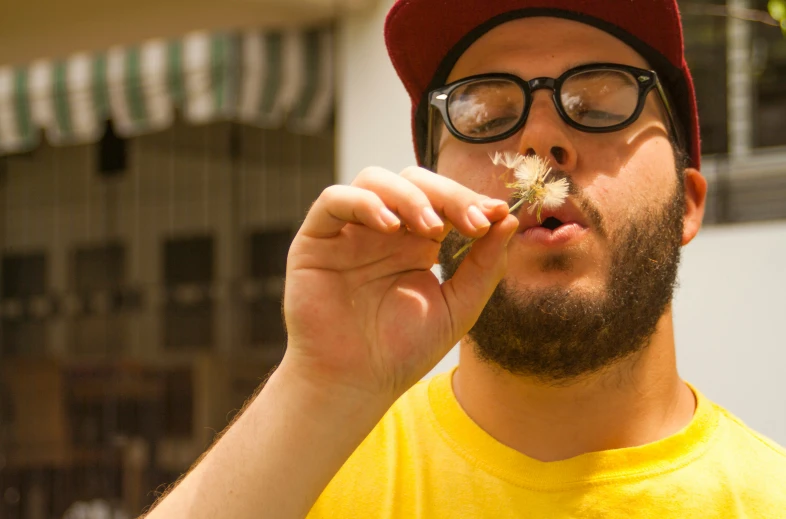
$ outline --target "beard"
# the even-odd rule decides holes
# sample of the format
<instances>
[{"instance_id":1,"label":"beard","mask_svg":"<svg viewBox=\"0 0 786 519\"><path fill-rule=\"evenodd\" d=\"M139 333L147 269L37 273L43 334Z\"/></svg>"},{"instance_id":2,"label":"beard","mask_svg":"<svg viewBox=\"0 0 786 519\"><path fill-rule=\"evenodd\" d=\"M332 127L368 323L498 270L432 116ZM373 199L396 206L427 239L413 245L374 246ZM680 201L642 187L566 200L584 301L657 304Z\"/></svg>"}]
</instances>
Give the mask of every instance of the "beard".
<instances>
[{"instance_id":1,"label":"beard","mask_svg":"<svg viewBox=\"0 0 786 519\"><path fill-rule=\"evenodd\" d=\"M671 301L676 284L681 245L685 199L681 174L674 193L666 203L633 216L612 235L606 232L599 211L579 192L572 192L592 222L593 232L607 241L611 256L606 285L598 295L556 286L539 290L517 289L504 280L498 285L469 335L478 358L513 374L531 377L548 384L563 384L602 370L643 350L648 345L660 319ZM453 261L452 256L469 240L452 231L444 241L440 250L439 260L445 280L454 276L462 258ZM542 272L571 271L573 259L569 253L554 253L541 258L539 267Z\"/></svg>"}]
</instances>

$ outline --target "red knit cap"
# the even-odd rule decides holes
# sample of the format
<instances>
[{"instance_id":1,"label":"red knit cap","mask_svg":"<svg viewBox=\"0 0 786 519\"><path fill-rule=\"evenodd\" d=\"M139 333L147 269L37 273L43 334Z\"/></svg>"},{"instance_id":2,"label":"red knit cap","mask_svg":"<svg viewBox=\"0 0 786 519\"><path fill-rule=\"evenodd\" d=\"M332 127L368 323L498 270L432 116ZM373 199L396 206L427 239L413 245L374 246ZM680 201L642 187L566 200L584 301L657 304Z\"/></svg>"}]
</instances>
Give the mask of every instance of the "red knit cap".
<instances>
[{"instance_id":1,"label":"red knit cap","mask_svg":"<svg viewBox=\"0 0 786 519\"><path fill-rule=\"evenodd\" d=\"M391 60L412 101L412 125L416 156L422 165L425 148L429 90L443 85L459 57L478 38L501 23L522 17L545 16L567 18L591 25L611 34L629 45L646 59L655 69L672 101L676 119L682 124L686 138L686 145L693 167L700 167L700 143L698 115L692 78L685 60L682 27L676 0L398 0L388 14L385 26L385 38Z\"/></svg>"}]
</instances>

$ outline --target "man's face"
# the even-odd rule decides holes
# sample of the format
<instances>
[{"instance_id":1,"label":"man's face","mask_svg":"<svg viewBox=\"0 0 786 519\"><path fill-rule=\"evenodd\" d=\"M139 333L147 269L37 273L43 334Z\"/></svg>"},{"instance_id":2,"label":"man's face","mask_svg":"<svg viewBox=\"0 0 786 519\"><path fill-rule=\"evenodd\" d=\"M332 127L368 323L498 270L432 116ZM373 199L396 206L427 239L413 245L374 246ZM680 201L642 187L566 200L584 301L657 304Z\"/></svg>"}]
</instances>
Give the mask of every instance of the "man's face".
<instances>
[{"instance_id":1,"label":"man's face","mask_svg":"<svg viewBox=\"0 0 786 519\"><path fill-rule=\"evenodd\" d=\"M685 206L684 191L661 106L655 93L649 95L642 115L630 127L614 133L586 133L568 126L557 114L549 90L536 91L527 122L521 131L504 141L482 145L462 143L443 130L438 155L438 172L490 197L508 200L511 190L505 186L504 168L493 166L488 155L497 151L539 155L550 160L552 167L570 180L573 189L565 205L555 212L563 224L573 223L571 232L561 240L537 239L526 228L538 225L525 211L520 212L521 227L508 248L508 273L470 335L480 356L513 372L532 375L548 380L563 380L594 371L643 347L671 299L680 245L686 240L682 218ZM557 77L570 68L586 63L609 62L649 69L647 62L623 42L596 28L572 21L553 18L527 18L502 24L476 41L458 61L447 82L482 73L508 72L529 80L536 77ZM449 256L465 242L454 234L447 238L439 260L448 278L457 266Z\"/></svg>"}]
</instances>

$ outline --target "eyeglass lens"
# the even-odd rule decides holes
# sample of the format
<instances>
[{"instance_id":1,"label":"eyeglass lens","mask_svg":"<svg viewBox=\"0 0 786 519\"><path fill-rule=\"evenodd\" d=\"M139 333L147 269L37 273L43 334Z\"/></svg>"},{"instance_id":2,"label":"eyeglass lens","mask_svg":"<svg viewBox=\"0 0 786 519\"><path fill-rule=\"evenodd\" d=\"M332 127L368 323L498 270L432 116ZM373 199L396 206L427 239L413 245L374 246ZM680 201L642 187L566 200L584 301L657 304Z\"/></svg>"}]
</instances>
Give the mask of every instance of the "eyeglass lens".
<instances>
[{"instance_id":1,"label":"eyeglass lens","mask_svg":"<svg viewBox=\"0 0 786 519\"><path fill-rule=\"evenodd\" d=\"M579 126L594 128L608 128L628 121L635 113L639 100L639 86L635 77L630 73L614 70L588 70L571 75L563 83L559 93L559 100L567 117ZM501 78L488 78L470 82L454 90L447 101L448 114L455 129L463 136L474 139L492 138L504 134L518 124L527 103L524 90L512 80Z\"/></svg>"}]
</instances>

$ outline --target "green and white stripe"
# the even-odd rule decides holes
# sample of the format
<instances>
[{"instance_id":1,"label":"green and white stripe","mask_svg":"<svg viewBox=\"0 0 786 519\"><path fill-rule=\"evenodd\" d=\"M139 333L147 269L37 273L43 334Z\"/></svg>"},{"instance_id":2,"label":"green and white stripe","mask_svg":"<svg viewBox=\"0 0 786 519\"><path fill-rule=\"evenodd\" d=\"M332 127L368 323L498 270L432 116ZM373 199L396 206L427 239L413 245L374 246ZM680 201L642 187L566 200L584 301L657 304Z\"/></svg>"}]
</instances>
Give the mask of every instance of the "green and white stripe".
<instances>
[{"instance_id":1,"label":"green and white stripe","mask_svg":"<svg viewBox=\"0 0 786 519\"><path fill-rule=\"evenodd\" d=\"M94 61L90 55L80 54L71 58L65 68L66 93L67 97L66 101L70 110L66 111L70 117L67 123L69 133L63 133L63 141L52 141L58 144L67 144L73 142L88 142L96 140L100 137L104 130L103 122L106 117L106 109L98 110L96 103L93 85L94 73L93 69ZM65 132L65 124L57 126Z\"/></svg>"},{"instance_id":2,"label":"green and white stripe","mask_svg":"<svg viewBox=\"0 0 786 519\"><path fill-rule=\"evenodd\" d=\"M168 73L167 42L160 40L152 40L138 47L109 49L106 58L107 89L110 112L114 127L119 135L129 137L162 130L170 126L174 118L174 109L167 82Z\"/></svg>"},{"instance_id":3,"label":"green and white stripe","mask_svg":"<svg viewBox=\"0 0 786 519\"><path fill-rule=\"evenodd\" d=\"M91 142L99 139L104 130L103 122L106 118L106 111L97 109L93 92L94 79L93 75L94 57L86 54L77 54L67 60L54 62L40 61L34 63L27 69L29 73L29 95L32 120L37 130L43 129L48 140L55 145L64 145Z\"/></svg>"},{"instance_id":4,"label":"green and white stripe","mask_svg":"<svg viewBox=\"0 0 786 519\"><path fill-rule=\"evenodd\" d=\"M307 76L301 95L290 117L290 127L295 131L306 133L316 133L324 127L332 112L334 98L333 79L334 64L333 59L333 37L330 31L312 31L305 34L305 49L304 56L306 60L303 69Z\"/></svg>"},{"instance_id":5,"label":"green and white stripe","mask_svg":"<svg viewBox=\"0 0 786 519\"><path fill-rule=\"evenodd\" d=\"M103 133L105 120L111 119L119 135L133 136L162 130L171 125L177 108L188 123L203 124L218 120L235 120L266 127L286 125L295 131L307 133L319 132L328 123L333 105L333 81L332 34L329 29L302 31L223 33L193 33L173 41L151 40L138 46L110 48L104 53L74 55L65 60L39 61L25 67L0 67L0 155L25 151L37 146L41 130L53 145L63 145L96 142Z\"/></svg>"},{"instance_id":6,"label":"green and white stripe","mask_svg":"<svg viewBox=\"0 0 786 519\"><path fill-rule=\"evenodd\" d=\"M303 64L302 57L305 47L303 43L304 34L290 32L274 32L249 38L244 41L243 60L246 65L240 95L239 118L247 123L267 127L273 127L281 125L296 101L300 91L304 74L301 68Z\"/></svg>"},{"instance_id":7,"label":"green and white stripe","mask_svg":"<svg viewBox=\"0 0 786 519\"><path fill-rule=\"evenodd\" d=\"M239 119L250 124L271 127L279 126L288 119L291 129L307 133L317 132L324 127L329 118L333 104L333 61L332 32L324 31L291 32L246 35L242 46L243 76L238 107Z\"/></svg>"},{"instance_id":8,"label":"green and white stripe","mask_svg":"<svg viewBox=\"0 0 786 519\"><path fill-rule=\"evenodd\" d=\"M239 45L242 40L234 35L194 33L184 38L182 47L172 48L169 54L182 65L184 101L184 116L186 121L195 124L199 124L216 120L233 118L237 111L237 91L238 77L245 72L240 68L237 57L240 52Z\"/></svg>"},{"instance_id":9,"label":"green and white stripe","mask_svg":"<svg viewBox=\"0 0 786 519\"><path fill-rule=\"evenodd\" d=\"M8 67L0 67L0 153L6 153L18 151L25 151L31 149L37 145L38 137L31 120L28 84L28 72L24 69Z\"/></svg>"}]
</instances>

